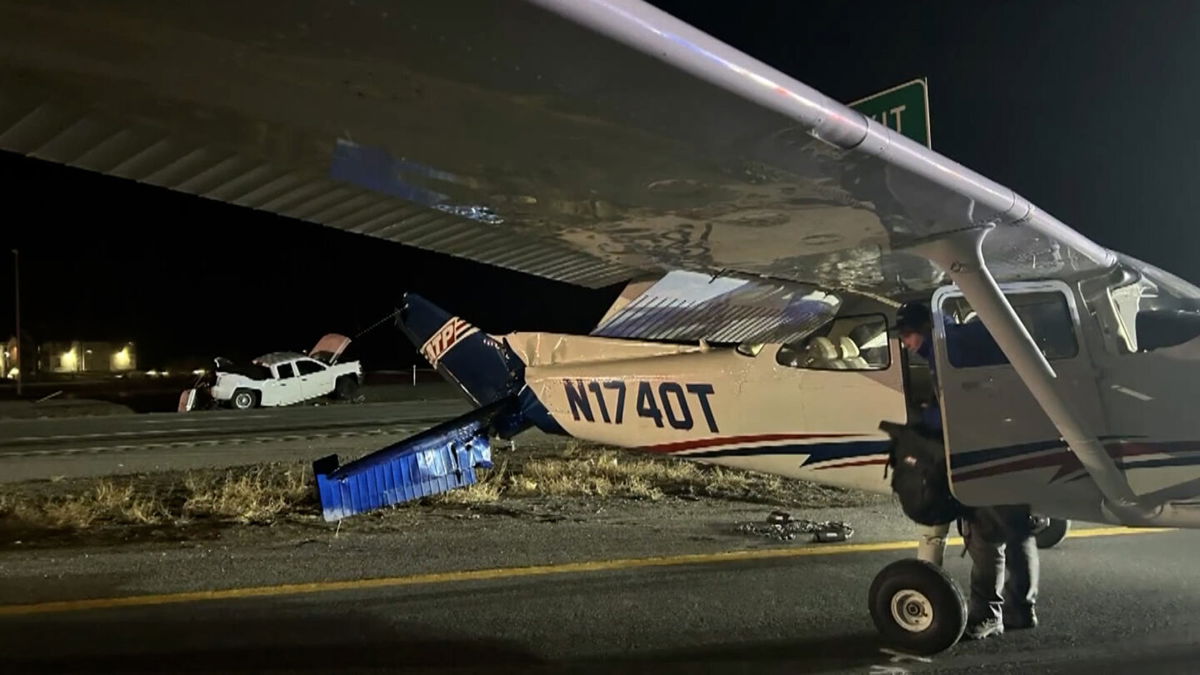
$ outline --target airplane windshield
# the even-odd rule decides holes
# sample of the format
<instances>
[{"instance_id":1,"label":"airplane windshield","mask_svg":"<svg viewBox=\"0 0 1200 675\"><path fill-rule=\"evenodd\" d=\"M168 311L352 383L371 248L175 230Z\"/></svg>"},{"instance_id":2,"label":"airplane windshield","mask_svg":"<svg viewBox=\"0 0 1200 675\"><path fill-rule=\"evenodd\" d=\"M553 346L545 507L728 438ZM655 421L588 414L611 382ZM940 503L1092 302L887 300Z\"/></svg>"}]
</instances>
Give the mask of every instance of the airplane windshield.
<instances>
[{"instance_id":1,"label":"airplane windshield","mask_svg":"<svg viewBox=\"0 0 1200 675\"><path fill-rule=\"evenodd\" d=\"M1104 310L1100 314L1101 320L1111 322L1116 341L1115 350L1124 354L1143 352L1184 343L1200 336L1200 289L1176 276L1127 256L1120 255L1122 262L1113 272L1103 279L1103 289L1083 291L1088 303Z\"/></svg>"}]
</instances>

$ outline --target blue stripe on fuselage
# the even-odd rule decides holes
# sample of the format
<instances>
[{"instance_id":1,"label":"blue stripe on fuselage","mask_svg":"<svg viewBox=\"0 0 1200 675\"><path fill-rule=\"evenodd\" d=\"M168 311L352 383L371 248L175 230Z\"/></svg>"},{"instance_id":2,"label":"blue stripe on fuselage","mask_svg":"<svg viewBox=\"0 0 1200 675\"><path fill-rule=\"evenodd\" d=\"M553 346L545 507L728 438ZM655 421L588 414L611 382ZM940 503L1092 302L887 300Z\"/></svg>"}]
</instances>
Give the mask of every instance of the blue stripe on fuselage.
<instances>
[{"instance_id":1,"label":"blue stripe on fuselage","mask_svg":"<svg viewBox=\"0 0 1200 675\"><path fill-rule=\"evenodd\" d=\"M1067 446L1061 439L1050 440L1003 447L982 449L951 455L951 469L956 469L997 460L1010 458L1052 449L1060 449Z\"/></svg>"},{"instance_id":2,"label":"blue stripe on fuselage","mask_svg":"<svg viewBox=\"0 0 1200 675\"><path fill-rule=\"evenodd\" d=\"M957 469L978 464L1040 452L1053 449L1068 449L1067 444L1061 439L1055 439L1028 443L969 451L951 454L951 469ZM1144 436L1101 436L1097 439L1102 442L1135 440L1144 438Z\"/></svg>"}]
</instances>

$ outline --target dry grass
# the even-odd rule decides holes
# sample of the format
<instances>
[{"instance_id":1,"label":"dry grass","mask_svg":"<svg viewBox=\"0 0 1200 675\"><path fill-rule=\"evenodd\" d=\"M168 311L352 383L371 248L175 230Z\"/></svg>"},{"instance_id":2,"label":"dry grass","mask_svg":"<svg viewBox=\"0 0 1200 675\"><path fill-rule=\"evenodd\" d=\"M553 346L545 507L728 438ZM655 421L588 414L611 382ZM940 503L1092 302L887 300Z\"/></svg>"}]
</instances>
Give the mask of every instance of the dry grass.
<instances>
[{"instance_id":1,"label":"dry grass","mask_svg":"<svg viewBox=\"0 0 1200 675\"><path fill-rule=\"evenodd\" d=\"M224 471L190 471L167 481L144 478L105 479L84 482L88 486L80 490L52 495L0 496L0 518L42 529L61 530L81 530L100 525L186 525L199 520L240 523L269 523L282 516L314 502L311 471L306 465L279 465L271 464Z\"/></svg>"},{"instance_id":2,"label":"dry grass","mask_svg":"<svg viewBox=\"0 0 1200 675\"><path fill-rule=\"evenodd\" d=\"M506 485L507 493L516 496L581 496L634 498L656 500L664 496L663 488L694 478L696 471L695 466L679 462L666 462L633 456L626 457L615 451L602 451L587 456L539 459L526 462L520 475L511 476Z\"/></svg>"},{"instance_id":3,"label":"dry grass","mask_svg":"<svg viewBox=\"0 0 1200 675\"><path fill-rule=\"evenodd\" d=\"M311 469L308 464L268 464L224 470L203 470L113 479L79 479L40 484L0 494L0 527L20 531L81 531L107 526L143 526L155 528L182 528L194 525L270 524L284 518L313 518L319 511ZM418 502L433 506L470 507L492 504L508 498L618 498L657 501L666 497L709 498L800 506L849 506L863 500L857 493L749 472L720 468L572 442L557 451L517 455L494 470L481 470L479 483Z\"/></svg>"},{"instance_id":4,"label":"dry grass","mask_svg":"<svg viewBox=\"0 0 1200 675\"><path fill-rule=\"evenodd\" d=\"M505 498L540 497L576 498L581 497L658 500L667 497L710 498L805 507L844 506L855 505L870 497L856 492L763 474L602 447L573 440L553 455L528 458L513 471L506 466L483 474L480 483L436 497L433 503L469 505L493 503Z\"/></svg>"},{"instance_id":5,"label":"dry grass","mask_svg":"<svg viewBox=\"0 0 1200 675\"><path fill-rule=\"evenodd\" d=\"M310 467L306 465L260 465L243 470L226 472L223 476L216 476L210 472L189 472L183 481L185 496L181 511L184 518L209 518L224 519L240 523L269 523L279 516L313 502L314 483Z\"/></svg>"},{"instance_id":6,"label":"dry grass","mask_svg":"<svg viewBox=\"0 0 1200 675\"><path fill-rule=\"evenodd\" d=\"M80 493L29 501L14 501L7 511L16 519L32 523L43 523L51 529L84 529L98 522L110 522L124 524L157 524L163 522L169 515L159 495L139 489L129 482L119 483L112 480L100 480L91 488Z\"/></svg>"},{"instance_id":7,"label":"dry grass","mask_svg":"<svg viewBox=\"0 0 1200 675\"><path fill-rule=\"evenodd\" d=\"M859 498L857 493L769 475L623 451L617 451L579 444L567 448L562 457L537 459L527 462L520 473L509 477L505 493L513 496L610 497L657 500L668 496L718 499L803 506L824 506L855 503Z\"/></svg>"}]
</instances>

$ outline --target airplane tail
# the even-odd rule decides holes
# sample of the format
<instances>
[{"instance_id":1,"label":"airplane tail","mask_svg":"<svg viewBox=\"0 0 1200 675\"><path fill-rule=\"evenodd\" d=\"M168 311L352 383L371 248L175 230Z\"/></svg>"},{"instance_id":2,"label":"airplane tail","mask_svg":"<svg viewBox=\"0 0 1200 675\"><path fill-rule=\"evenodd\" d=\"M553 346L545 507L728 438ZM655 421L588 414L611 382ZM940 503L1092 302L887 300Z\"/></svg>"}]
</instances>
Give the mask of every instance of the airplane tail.
<instances>
[{"instance_id":1,"label":"airplane tail","mask_svg":"<svg viewBox=\"0 0 1200 675\"><path fill-rule=\"evenodd\" d=\"M524 384L524 365L506 344L458 317L454 316L415 293L407 293L399 311L397 325L443 377L461 388L476 406L482 407L519 393Z\"/></svg>"},{"instance_id":2,"label":"airplane tail","mask_svg":"<svg viewBox=\"0 0 1200 675\"><path fill-rule=\"evenodd\" d=\"M445 379L459 386L477 407L472 411L342 466L336 454L317 460L313 466L325 519L329 521L469 485L479 480L475 469L491 467L491 437L509 438L534 425L549 433L565 433L525 384L525 365L504 341L489 335L461 319L453 316L418 295L409 293L397 314L397 325Z\"/></svg>"}]
</instances>

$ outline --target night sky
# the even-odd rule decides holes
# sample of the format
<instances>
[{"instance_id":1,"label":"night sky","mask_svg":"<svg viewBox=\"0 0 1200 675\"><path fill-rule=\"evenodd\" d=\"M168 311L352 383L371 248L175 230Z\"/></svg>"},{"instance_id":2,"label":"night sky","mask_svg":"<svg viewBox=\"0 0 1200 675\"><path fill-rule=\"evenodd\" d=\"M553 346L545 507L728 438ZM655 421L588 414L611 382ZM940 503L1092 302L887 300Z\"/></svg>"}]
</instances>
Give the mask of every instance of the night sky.
<instances>
[{"instance_id":1,"label":"night sky","mask_svg":"<svg viewBox=\"0 0 1200 675\"><path fill-rule=\"evenodd\" d=\"M67 167L0 152L0 176L8 202L22 214L4 229L11 246L20 246L23 333L34 341L78 339L136 341L141 368L195 368L219 355L245 361L271 350L308 351L326 331L355 336L392 312L406 291L418 292L493 332L536 327L565 331L587 331L621 289L591 291L383 241ZM386 322L358 339L352 355L374 370L405 367L421 358L400 332ZM4 292L0 330L12 334L12 255L5 250L0 269Z\"/></svg>"},{"instance_id":2,"label":"night sky","mask_svg":"<svg viewBox=\"0 0 1200 675\"><path fill-rule=\"evenodd\" d=\"M1192 221L1200 206L1200 86L1200 2L873 2L793 1L728 3L660 0L654 4L844 102L919 76L929 78L934 149L1015 190L1092 239L1200 283L1195 261L1200 235ZM355 335L388 313L407 289L421 292L495 333L519 328L586 332L619 289L587 291L384 242L1 153L5 243L22 248L24 329L34 339L137 340L143 368L168 367L186 357L244 359L275 349L306 349L326 330ZM394 329L384 325L360 339L356 353L371 368L403 367L415 361L415 352ZM12 334L12 258L0 255L0 334Z\"/></svg>"}]
</instances>

